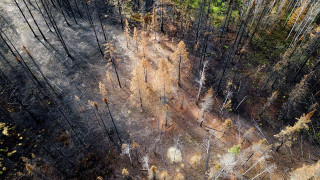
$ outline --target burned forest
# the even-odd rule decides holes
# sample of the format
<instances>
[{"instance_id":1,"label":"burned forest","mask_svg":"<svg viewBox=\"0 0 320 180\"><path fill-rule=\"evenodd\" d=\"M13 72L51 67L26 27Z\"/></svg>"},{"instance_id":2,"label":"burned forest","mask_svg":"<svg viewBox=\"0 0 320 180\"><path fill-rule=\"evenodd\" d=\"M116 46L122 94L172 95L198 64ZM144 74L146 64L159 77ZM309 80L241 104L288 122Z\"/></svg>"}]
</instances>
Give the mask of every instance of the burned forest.
<instances>
[{"instance_id":1,"label":"burned forest","mask_svg":"<svg viewBox=\"0 0 320 180\"><path fill-rule=\"evenodd\" d=\"M34 180L58 180L62 179L83 180L135 179L166 180L216 180L221 179L258 180L315 180L320 178L320 0L0 0L0 179Z\"/></svg>"}]
</instances>

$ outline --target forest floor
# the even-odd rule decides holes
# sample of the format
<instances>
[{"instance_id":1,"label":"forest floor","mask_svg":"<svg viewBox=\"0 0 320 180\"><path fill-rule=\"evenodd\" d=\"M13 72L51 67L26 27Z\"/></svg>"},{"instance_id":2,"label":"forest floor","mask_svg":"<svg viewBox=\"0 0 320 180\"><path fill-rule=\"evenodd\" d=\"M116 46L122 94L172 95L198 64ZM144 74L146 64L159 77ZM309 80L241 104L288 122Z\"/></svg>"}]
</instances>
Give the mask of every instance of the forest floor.
<instances>
[{"instance_id":1,"label":"forest floor","mask_svg":"<svg viewBox=\"0 0 320 180\"><path fill-rule=\"evenodd\" d=\"M238 144L243 140L242 136L251 127L255 127L254 135L242 145L242 150L260 139L267 138L268 144L272 144L275 140L271 137L275 132L267 132L254 121L246 120L235 114L226 112L221 115L219 111L223 101L215 98L213 110L205 115L205 125L211 128L200 127L200 108L195 102L197 91L196 76L192 75L182 83L182 88L175 89L175 95L167 101L171 108L169 125L165 130L162 112L158 110L141 109L134 100L134 96L130 90L131 73L133 68L141 58L135 47L135 41L131 38L128 49L125 35L119 26L112 25L105 20L108 37L108 41L112 40L115 45L117 52L120 81L123 87L119 88L113 71L110 71L112 81L106 78L107 61L100 53L92 29L87 20L77 19L77 24L68 17L69 27L65 22L61 14L56 15L57 22L67 46L74 59L67 57L60 43L55 35L49 31L39 13L33 13L48 40L49 41L39 40L35 38L12 0L1 0L0 5L0 13L6 20L4 30L23 56L27 56L22 47L27 47L46 76L62 96L61 105L67 105L72 109L78 109L80 119L70 119L71 123L79 126L78 132L84 137L84 142L92 147L106 152L112 149L112 144L97 121L93 107L87 100L97 101L100 113L110 132L112 132L112 124L99 92L98 82L105 83L108 92L107 96L110 103L110 107L122 140L129 145L136 141L140 146L138 153L133 155L133 166L130 165L128 157L121 154L115 146L113 150L117 153L111 158L118 159L111 165L114 171L111 179L121 179L122 169L127 168L129 172L135 179L146 178L148 174L141 166L143 156L149 156L149 165L155 165L160 170L166 170L173 179L180 171L188 179L206 179L205 166L205 161L203 157L199 166L190 165L190 157L199 152L205 157L205 149L203 145L203 140L208 137L208 131L214 133L214 139L210 151L210 167L219 159L218 155L226 153L228 148ZM316 150L304 146L305 157L287 154L290 151L274 152L267 162L276 163L277 167L276 173L270 178L275 179L287 178L287 172L294 168L300 167L304 163L313 161L309 159L316 159ZM156 69L161 60L168 57L175 49L177 42L157 33L157 41L153 37L153 32L148 36L148 59L152 67ZM178 163L170 163L167 157L167 150L174 145L174 138L179 138L180 142L178 146L182 153L182 161ZM231 118L235 126L225 135L222 124L226 118ZM98 24L97 18L94 18L95 27L99 36L100 45L105 44L102 31ZM78 152L75 147L65 148L64 153L69 154ZM181 97L185 96L183 109L180 109ZM294 147L293 152L300 155L300 147ZM113 132L113 142L118 140ZM250 177L259 173L251 171ZM32 22L31 16L27 15L28 21ZM9 52L6 57L13 59ZM78 96L80 100L76 100L74 96ZM52 130L53 134L59 130ZM151 74L150 79L155 75ZM12 64L16 65L12 60Z\"/></svg>"}]
</instances>

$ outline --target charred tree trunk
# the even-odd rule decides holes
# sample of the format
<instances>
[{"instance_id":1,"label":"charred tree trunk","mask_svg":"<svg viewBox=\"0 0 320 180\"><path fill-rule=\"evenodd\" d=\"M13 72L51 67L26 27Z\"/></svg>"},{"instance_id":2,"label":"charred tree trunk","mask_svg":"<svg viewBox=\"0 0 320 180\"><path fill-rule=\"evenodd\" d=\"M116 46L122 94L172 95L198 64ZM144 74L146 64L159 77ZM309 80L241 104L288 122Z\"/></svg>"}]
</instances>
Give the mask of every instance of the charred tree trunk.
<instances>
[{"instance_id":1,"label":"charred tree trunk","mask_svg":"<svg viewBox=\"0 0 320 180\"><path fill-rule=\"evenodd\" d=\"M232 12L233 0L230 0L229 5L227 12L227 16L226 19L223 24L220 30L220 43L222 39L225 32L227 32L227 29L225 30L226 27L230 20L230 19Z\"/></svg>"},{"instance_id":2,"label":"charred tree trunk","mask_svg":"<svg viewBox=\"0 0 320 180\"><path fill-rule=\"evenodd\" d=\"M122 145L122 141L120 137L120 135L117 128L112 115L110 109L108 101L105 97L103 100L105 103L107 107L110 117L116 132L118 138L120 143L120 145Z\"/></svg>"},{"instance_id":3,"label":"charred tree trunk","mask_svg":"<svg viewBox=\"0 0 320 180\"><path fill-rule=\"evenodd\" d=\"M60 10L60 11L63 16L66 23L69 27L71 26L69 22L68 23L67 19L65 15L65 12L63 11L62 6L60 0L57 0L58 6L58 8L56 9Z\"/></svg>"},{"instance_id":4,"label":"charred tree trunk","mask_svg":"<svg viewBox=\"0 0 320 180\"><path fill-rule=\"evenodd\" d=\"M58 94L52 86L47 78L43 73L39 66L38 65L35 61L33 57L31 55L29 51L26 47L23 46L23 47L25 51L28 55L32 61L33 63L36 67L42 76L43 78L46 82L55 95L58 96Z\"/></svg>"},{"instance_id":5,"label":"charred tree trunk","mask_svg":"<svg viewBox=\"0 0 320 180\"><path fill-rule=\"evenodd\" d=\"M293 81L296 81L297 78L300 73L305 65L306 65L307 61L311 58L312 54L320 47L320 37L318 37L318 38L315 42L314 41L311 45L306 51L306 52L301 54L299 58L300 59L303 54L307 55L306 56L303 62L300 66L293 79Z\"/></svg>"},{"instance_id":6,"label":"charred tree trunk","mask_svg":"<svg viewBox=\"0 0 320 180\"><path fill-rule=\"evenodd\" d=\"M124 27L122 13L122 7L120 1L121 0L117 0L118 11L120 16L120 19L122 30L124 30Z\"/></svg>"},{"instance_id":7,"label":"charred tree trunk","mask_svg":"<svg viewBox=\"0 0 320 180\"><path fill-rule=\"evenodd\" d=\"M103 57L104 53L102 51L99 41L99 39L98 39L96 31L94 25L90 12L88 4L86 2L86 10L89 22L94 32L96 40L97 43L101 54Z\"/></svg>"},{"instance_id":8,"label":"charred tree trunk","mask_svg":"<svg viewBox=\"0 0 320 180\"><path fill-rule=\"evenodd\" d=\"M77 0L74 0L75 4L75 6L79 15L82 20L83 18L82 14L79 8Z\"/></svg>"},{"instance_id":9,"label":"charred tree trunk","mask_svg":"<svg viewBox=\"0 0 320 180\"><path fill-rule=\"evenodd\" d=\"M15 3L22 15L24 19L28 25L30 29L36 38L38 38L38 37L35 33L33 29L29 23L23 12L21 8L17 2L18 1L14 0Z\"/></svg>"},{"instance_id":10,"label":"charred tree trunk","mask_svg":"<svg viewBox=\"0 0 320 180\"><path fill-rule=\"evenodd\" d=\"M51 33L53 33L53 32L50 27L46 18L39 5L37 1L38 0L35 0L36 5L39 10L40 13L44 20L46 24L46 25Z\"/></svg>"},{"instance_id":11,"label":"charred tree trunk","mask_svg":"<svg viewBox=\"0 0 320 180\"><path fill-rule=\"evenodd\" d=\"M178 69L178 86L181 87L180 78L181 80L181 66L182 58L180 54L179 58Z\"/></svg>"},{"instance_id":12,"label":"charred tree trunk","mask_svg":"<svg viewBox=\"0 0 320 180\"><path fill-rule=\"evenodd\" d=\"M72 56L69 52L69 51L65 43L58 27L51 13L49 8L45 2L46 1L40 0L43 6L46 13L47 14L52 26L53 26L54 29L58 38L67 54L71 59L72 57Z\"/></svg>"}]
</instances>

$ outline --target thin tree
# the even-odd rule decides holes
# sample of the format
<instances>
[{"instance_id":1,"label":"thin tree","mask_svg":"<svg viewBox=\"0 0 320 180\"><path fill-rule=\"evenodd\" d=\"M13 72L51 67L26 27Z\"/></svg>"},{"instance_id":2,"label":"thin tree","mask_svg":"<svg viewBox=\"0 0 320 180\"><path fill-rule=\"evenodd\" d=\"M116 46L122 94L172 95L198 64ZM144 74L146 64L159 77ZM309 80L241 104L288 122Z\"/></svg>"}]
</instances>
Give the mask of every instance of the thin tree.
<instances>
[{"instance_id":1,"label":"thin tree","mask_svg":"<svg viewBox=\"0 0 320 180\"><path fill-rule=\"evenodd\" d=\"M56 9L60 10L60 11L63 16L66 23L70 28L71 26L66 17L65 12L62 8L62 2L59 0L57 1L58 5L57 7L59 7Z\"/></svg>"},{"instance_id":2,"label":"thin tree","mask_svg":"<svg viewBox=\"0 0 320 180\"><path fill-rule=\"evenodd\" d=\"M98 6L97 1L94 1L95 5L95 7L97 14L100 24L100 27L103 33L104 38L105 42L107 41L107 37L105 31L105 25L104 27L102 21L101 17L101 13L100 15Z\"/></svg>"},{"instance_id":3,"label":"thin tree","mask_svg":"<svg viewBox=\"0 0 320 180\"><path fill-rule=\"evenodd\" d=\"M197 97L196 104L198 104L200 100L201 91L203 86L205 83L205 78L206 80L205 75L205 71L208 63L206 60L203 65L202 71L200 73L200 78L198 82L199 84L198 89L198 93Z\"/></svg>"},{"instance_id":4,"label":"thin tree","mask_svg":"<svg viewBox=\"0 0 320 180\"><path fill-rule=\"evenodd\" d=\"M310 73L304 76L302 80L298 83L296 85L289 94L289 97L287 101L283 106L284 113L283 114L283 119L289 116L291 109L297 107L298 104L306 94L308 89L308 82L310 78L313 74L315 72L311 71Z\"/></svg>"},{"instance_id":5,"label":"thin tree","mask_svg":"<svg viewBox=\"0 0 320 180\"><path fill-rule=\"evenodd\" d=\"M210 111L212 109L213 101L212 96L213 98L213 91L212 86L208 91L205 96L202 100L201 105L200 103L201 109L201 121L200 126L201 128L204 121L205 121L205 117L204 116L206 111Z\"/></svg>"},{"instance_id":6,"label":"thin tree","mask_svg":"<svg viewBox=\"0 0 320 180\"><path fill-rule=\"evenodd\" d=\"M122 154L127 155L128 156L132 166L133 164L133 162L131 156L131 151L132 147L128 144L124 144L126 143L122 144L121 149L122 147Z\"/></svg>"},{"instance_id":7,"label":"thin tree","mask_svg":"<svg viewBox=\"0 0 320 180\"><path fill-rule=\"evenodd\" d=\"M170 91L170 80L169 69L167 61L167 59L162 59L159 65L159 67L156 73L157 75L157 82L156 87L159 91L162 96L160 94L160 99L163 99L163 105L167 104L166 103L166 96ZM161 92L162 90L162 94Z\"/></svg>"},{"instance_id":8,"label":"thin tree","mask_svg":"<svg viewBox=\"0 0 320 180\"><path fill-rule=\"evenodd\" d=\"M171 59L173 60L174 64L176 67L178 73L178 77L177 82L178 80L178 85L180 88L181 84L181 69L183 64L187 66L188 61L188 52L187 52L185 43L182 41L180 41L177 47L177 48L173 54L172 53ZM186 71L188 71L189 67L188 66L186 67Z\"/></svg>"},{"instance_id":9,"label":"thin tree","mask_svg":"<svg viewBox=\"0 0 320 180\"><path fill-rule=\"evenodd\" d=\"M209 136L203 140L203 146L205 150L206 154L206 172L207 172L209 168L210 152L211 143L212 133L209 132Z\"/></svg>"},{"instance_id":10,"label":"thin tree","mask_svg":"<svg viewBox=\"0 0 320 180\"><path fill-rule=\"evenodd\" d=\"M117 128L113 117L111 113L108 101L106 97L104 97L103 100L105 103L107 107L109 114L115 130L120 143L121 145L122 143L122 139L121 141L120 135Z\"/></svg>"},{"instance_id":11,"label":"thin tree","mask_svg":"<svg viewBox=\"0 0 320 180\"><path fill-rule=\"evenodd\" d=\"M107 61L111 63L113 68L114 68L118 82L120 88L122 88L120 81L120 79L118 73L117 66L115 60L116 62L116 51L112 42L112 40L110 43L106 42L106 44L104 44L105 48L104 57L109 59Z\"/></svg>"},{"instance_id":12,"label":"thin tree","mask_svg":"<svg viewBox=\"0 0 320 180\"><path fill-rule=\"evenodd\" d=\"M68 6L64 9L69 10L70 10L72 16L76 24L78 24L77 19L76 21L75 15L73 11L73 9L69 1L70 0L66 0L66 6Z\"/></svg>"},{"instance_id":13,"label":"thin tree","mask_svg":"<svg viewBox=\"0 0 320 180\"><path fill-rule=\"evenodd\" d=\"M129 48L130 34L130 30L131 32L128 21L129 20L125 19L125 29L124 30L126 39L127 47L128 48Z\"/></svg>"},{"instance_id":14,"label":"thin tree","mask_svg":"<svg viewBox=\"0 0 320 180\"><path fill-rule=\"evenodd\" d=\"M43 7L48 17L50 22L51 22L51 24L55 31L58 38L62 45L68 56L68 57L72 58L72 56L69 51L65 43L60 31L54 18L47 4L45 4L49 2L42 0L40 0Z\"/></svg>"},{"instance_id":15,"label":"thin tree","mask_svg":"<svg viewBox=\"0 0 320 180\"><path fill-rule=\"evenodd\" d=\"M156 167L155 166L151 166L149 173L149 177L148 175L149 180L156 180L157 179L158 171Z\"/></svg>"},{"instance_id":16,"label":"thin tree","mask_svg":"<svg viewBox=\"0 0 320 180\"><path fill-rule=\"evenodd\" d=\"M75 3L74 3L79 15L80 15L80 18L83 19L82 13L81 12L79 8L79 6L77 0L74 0Z\"/></svg>"},{"instance_id":17,"label":"thin tree","mask_svg":"<svg viewBox=\"0 0 320 180\"><path fill-rule=\"evenodd\" d=\"M278 94L278 91L274 91L276 92L273 92L271 96L269 97L267 101L262 108L259 113L259 116L261 116L265 111L266 110L272 105L277 98Z\"/></svg>"},{"instance_id":18,"label":"thin tree","mask_svg":"<svg viewBox=\"0 0 320 180\"><path fill-rule=\"evenodd\" d=\"M154 32L154 40L157 40L156 35L157 28L158 24L157 15L156 7L154 5L152 15L152 29Z\"/></svg>"},{"instance_id":19,"label":"thin tree","mask_svg":"<svg viewBox=\"0 0 320 180\"><path fill-rule=\"evenodd\" d=\"M141 64L143 68L144 79L145 83L148 83L148 70L152 69L151 68L151 66L149 62L146 58L142 58L141 63Z\"/></svg>"},{"instance_id":20,"label":"thin tree","mask_svg":"<svg viewBox=\"0 0 320 180\"><path fill-rule=\"evenodd\" d=\"M33 83L34 82L36 86L37 88L38 86L40 92L42 92L40 88L39 87L43 87L39 80L38 79L35 75L31 70L29 66L27 65L25 61L21 55L17 50L10 40L4 33L0 28L0 37L9 49L12 54L15 58L17 62L21 65L24 71L26 71L27 75L29 76ZM12 47L8 44L10 43L12 46ZM7 40L5 38L6 36ZM8 39L8 43L7 41Z\"/></svg>"},{"instance_id":21,"label":"thin tree","mask_svg":"<svg viewBox=\"0 0 320 180\"><path fill-rule=\"evenodd\" d=\"M85 2L86 10L87 14L90 25L92 28L94 32L95 36L99 49L100 53L103 55L105 54L103 53L100 45L99 40L97 36L97 32L96 32L94 23L92 19L91 14L88 3L90 2L86 3Z\"/></svg>"},{"instance_id":22,"label":"thin tree","mask_svg":"<svg viewBox=\"0 0 320 180\"><path fill-rule=\"evenodd\" d=\"M121 26L122 28L123 31L124 29L123 21L122 12L122 6L120 2L120 0L117 0L118 11L119 13Z\"/></svg>"},{"instance_id":23,"label":"thin tree","mask_svg":"<svg viewBox=\"0 0 320 180\"><path fill-rule=\"evenodd\" d=\"M29 23L21 8L17 2L18 1L14 0L15 3L22 15L24 19L28 25L30 29L36 38L38 38L38 37L35 33L33 29Z\"/></svg>"},{"instance_id":24,"label":"thin tree","mask_svg":"<svg viewBox=\"0 0 320 180\"><path fill-rule=\"evenodd\" d=\"M40 8L39 3L38 4L37 0L35 0L35 3L41 15L45 22L45 23L47 26L50 32L53 33L53 32L50 27L49 24L49 22L48 22L46 17L45 16L43 12L43 10L40 10L43 8Z\"/></svg>"},{"instance_id":25,"label":"thin tree","mask_svg":"<svg viewBox=\"0 0 320 180\"><path fill-rule=\"evenodd\" d=\"M32 55L31 55L29 50L24 46L23 45L24 50L28 55L29 56L33 63L36 67L40 73L43 78L46 82L55 95L59 95L58 94L53 87L49 81L49 80L43 73L39 66L35 61L35 60Z\"/></svg>"},{"instance_id":26,"label":"thin tree","mask_svg":"<svg viewBox=\"0 0 320 180\"><path fill-rule=\"evenodd\" d=\"M221 28L220 35L220 43L222 39L222 38L224 34L224 33L228 31L227 27L226 29L228 23L229 23L231 17L233 4L233 0L230 0L229 3L227 12L226 17L226 19L225 19Z\"/></svg>"},{"instance_id":27,"label":"thin tree","mask_svg":"<svg viewBox=\"0 0 320 180\"><path fill-rule=\"evenodd\" d=\"M137 40L141 43L139 43L141 51L140 50L140 54L141 54L143 58L147 58L148 54L148 46L147 48L148 40L146 35L146 31L145 33L142 33L140 40L141 41Z\"/></svg>"},{"instance_id":28,"label":"thin tree","mask_svg":"<svg viewBox=\"0 0 320 180\"><path fill-rule=\"evenodd\" d=\"M130 85L130 90L134 92L134 94L138 95L140 104L140 107L143 108L143 95L144 97L146 96L148 92L147 91L147 86L142 75L142 71L144 70L139 70L143 68L141 65L136 65L138 66L135 66L132 73L132 77Z\"/></svg>"},{"instance_id":29,"label":"thin tree","mask_svg":"<svg viewBox=\"0 0 320 180\"><path fill-rule=\"evenodd\" d=\"M139 38L138 33L139 33L136 27L134 27L133 38L135 40L136 46L137 51L139 51L138 47L140 46L138 46L139 42Z\"/></svg>"},{"instance_id":30,"label":"thin tree","mask_svg":"<svg viewBox=\"0 0 320 180\"><path fill-rule=\"evenodd\" d=\"M164 0L161 0L160 3L160 30L163 34L164 32L164 15L165 11L164 4Z\"/></svg>"},{"instance_id":31,"label":"thin tree","mask_svg":"<svg viewBox=\"0 0 320 180\"><path fill-rule=\"evenodd\" d=\"M314 110L310 112L307 115L303 114L300 118L296 118L297 120L297 122L293 125L295 126L288 126L284 128L286 129L281 130L279 134L275 135L275 136L280 142L280 146L279 144L275 151L279 151L280 147L284 144L288 146L290 148L293 142L297 137L296 136L299 131L304 129L308 130L309 128L310 127L306 124L311 122L311 118L315 112L317 110Z\"/></svg>"},{"instance_id":32,"label":"thin tree","mask_svg":"<svg viewBox=\"0 0 320 180\"><path fill-rule=\"evenodd\" d=\"M102 117L101 116L99 112L98 105L97 103L90 100L88 100L88 104L89 102L94 108L93 110L98 123L100 127L105 129L106 134L110 140L111 142L112 140L112 139L108 132L108 130L104 122ZM100 120L102 124L102 126L99 122L99 120L100 118ZM99 118L98 117L99 115Z\"/></svg>"}]
</instances>

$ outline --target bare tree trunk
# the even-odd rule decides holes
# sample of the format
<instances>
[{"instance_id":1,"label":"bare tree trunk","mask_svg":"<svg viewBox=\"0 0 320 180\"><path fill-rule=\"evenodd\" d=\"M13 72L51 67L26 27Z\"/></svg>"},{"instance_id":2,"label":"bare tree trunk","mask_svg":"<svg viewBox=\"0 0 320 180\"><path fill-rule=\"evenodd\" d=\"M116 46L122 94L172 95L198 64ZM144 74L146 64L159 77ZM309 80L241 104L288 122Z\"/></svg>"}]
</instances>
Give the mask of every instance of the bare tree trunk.
<instances>
[{"instance_id":1,"label":"bare tree trunk","mask_svg":"<svg viewBox=\"0 0 320 180\"><path fill-rule=\"evenodd\" d=\"M77 0L74 0L76 8L78 12L78 14L79 14L81 19L83 19L82 14L80 10L78 5Z\"/></svg>"},{"instance_id":2,"label":"bare tree trunk","mask_svg":"<svg viewBox=\"0 0 320 180\"><path fill-rule=\"evenodd\" d=\"M181 87L180 81L181 77L181 66L182 58L180 54L179 58L178 71L178 86Z\"/></svg>"},{"instance_id":3,"label":"bare tree trunk","mask_svg":"<svg viewBox=\"0 0 320 180\"><path fill-rule=\"evenodd\" d=\"M29 23L23 12L21 8L18 4L16 0L14 0L14 1L16 5L20 11L22 15L29 27L32 32L37 39L38 37L35 33L33 29Z\"/></svg>"},{"instance_id":4,"label":"bare tree trunk","mask_svg":"<svg viewBox=\"0 0 320 180\"><path fill-rule=\"evenodd\" d=\"M164 32L164 16L163 15L164 11L163 4L164 6L163 0L161 0L161 10L160 17L161 21L160 26L160 30L163 34Z\"/></svg>"},{"instance_id":5,"label":"bare tree trunk","mask_svg":"<svg viewBox=\"0 0 320 180\"><path fill-rule=\"evenodd\" d=\"M103 57L104 53L102 51L99 41L99 39L98 39L96 31L94 25L90 12L88 4L86 2L86 9L89 22L94 32L97 43L101 54Z\"/></svg>"},{"instance_id":6,"label":"bare tree trunk","mask_svg":"<svg viewBox=\"0 0 320 180\"><path fill-rule=\"evenodd\" d=\"M35 0L36 5L39 10L39 11L43 18L50 32L53 33L53 32L50 27L46 19L46 18L43 13L37 1L38 0Z\"/></svg>"},{"instance_id":7,"label":"bare tree trunk","mask_svg":"<svg viewBox=\"0 0 320 180\"><path fill-rule=\"evenodd\" d=\"M66 23L69 27L71 26L69 22L68 23L67 19L65 15L65 13L62 9L62 6L60 2L60 0L57 0L57 2L59 7L58 8L63 16Z\"/></svg>"},{"instance_id":8,"label":"bare tree trunk","mask_svg":"<svg viewBox=\"0 0 320 180\"><path fill-rule=\"evenodd\" d=\"M226 30L225 29L225 28L229 21L232 13L233 0L230 0L228 9L227 14L226 20L224 22L221 28L220 33L220 43L221 41Z\"/></svg>"},{"instance_id":9,"label":"bare tree trunk","mask_svg":"<svg viewBox=\"0 0 320 180\"><path fill-rule=\"evenodd\" d=\"M122 88L119 77L116 65L113 58L112 58L111 62L115 70L116 75L118 82L120 88Z\"/></svg>"},{"instance_id":10,"label":"bare tree trunk","mask_svg":"<svg viewBox=\"0 0 320 180\"><path fill-rule=\"evenodd\" d=\"M117 0L118 11L120 16L121 26L122 26L122 30L124 30L123 20L122 13L122 7L120 1L121 0Z\"/></svg>"},{"instance_id":11,"label":"bare tree trunk","mask_svg":"<svg viewBox=\"0 0 320 180\"><path fill-rule=\"evenodd\" d=\"M54 89L50 83L47 78L43 73L39 66L38 65L35 61L33 57L31 55L29 51L26 47L23 46L23 47L28 55L32 61L33 63L36 67L42 76L43 78L46 82L55 95L58 96L58 94Z\"/></svg>"},{"instance_id":12,"label":"bare tree trunk","mask_svg":"<svg viewBox=\"0 0 320 180\"><path fill-rule=\"evenodd\" d=\"M49 19L56 33L58 38L67 54L70 58L72 58L71 54L70 54L68 49L65 43L58 27L57 26L57 25L48 7L45 3L47 1L40 0Z\"/></svg>"},{"instance_id":13,"label":"bare tree trunk","mask_svg":"<svg viewBox=\"0 0 320 180\"><path fill-rule=\"evenodd\" d=\"M207 143L206 156L206 173L208 171L209 167L210 152L210 148L211 144L210 145L211 139L211 133L210 135Z\"/></svg>"},{"instance_id":14,"label":"bare tree trunk","mask_svg":"<svg viewBox=\"0 0 320 180\"><path fill-rule=\"evenodd\" d=\"M107 107L110 117L116 132L118 138L121 146L122 143L122 139L121 141L120 135L117 128L112 115L109 107L109 104L106 98L104 98L104 101Z\"/></svg>"}]
</instances>

